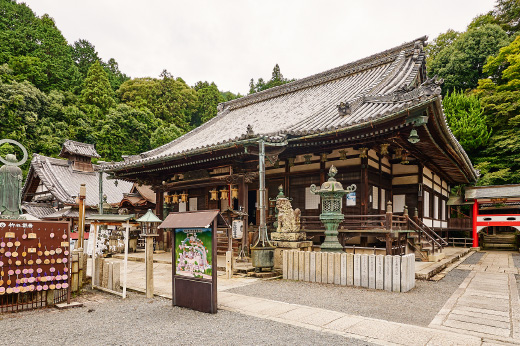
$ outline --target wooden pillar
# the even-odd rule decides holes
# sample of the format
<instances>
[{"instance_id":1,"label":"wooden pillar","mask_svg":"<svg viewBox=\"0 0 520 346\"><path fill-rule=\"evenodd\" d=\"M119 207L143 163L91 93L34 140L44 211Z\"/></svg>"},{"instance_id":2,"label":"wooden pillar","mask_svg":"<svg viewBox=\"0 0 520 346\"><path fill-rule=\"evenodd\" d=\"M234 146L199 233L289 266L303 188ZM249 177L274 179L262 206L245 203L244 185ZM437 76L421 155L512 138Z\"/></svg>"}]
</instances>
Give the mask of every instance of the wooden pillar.
<instances>
[{"instance_id":1,"label":"wooden pillar","mask_svg":"<svg viewBox=\"0 0 520 346\"><path fill-rule=\"evenodd\" d=\"M424 188L423 181L423 166L420 162L418 165L418 202L417 204L418 214L420 217L424 217L424 195L423 186Z\"/></svg>"},{"instance_id":2,"label":"wooden pillar","mask_svg":"<svg viewBox=\"0 0 520 346\"><path fill-rule=\"evenodd\" d=\"M324 183L327 179L326 178L325 166L325 162L324 162L320 160L320 185ZM287 192L286 195L287 197Z\"/></svg>"},{"instance_id":3,"label":"wooden pillar","mask_svg":"<svg viewBox=\"0 0 520 346\"><path fill-rule=\"evenodd\" d=\"M285 160L285 167L284 186L284 191L286 196L290 196L290 177L289 179L290 173L289 160Z\"/></svg>"},{"instance_id":4,"label":"wooden pillar","mask_svg":"<svg viewBox=\"0 0 520 346\"><path fill-rule=\"evenodd\" d=\"M378 214L383 209L385 205L385 201L382 201L382 155L380 154L378 154L378 162L379 178L378 197Z\"/></svg>"},{"instance_id":5,"label":"wooden pillar","mask_svg":"<svg viewBox=\"0 0 520 346\"><path fill-rule=\"evenodd\" d=\"M156 204L155 213L161 220L163 219L164 197L164 192L161 190L163 189L159 189L155 191L156 195ZM158 250L166 250L168 245L164 243L164 237L163 233L164 233L163 229L159 229L158 232L159 236L157 240L157 244ZM153 238L152 241L153 243Z\"/></svg>"},{"instance_id":6,"label":"wooden pillar","mask_svg":"<svg viewBox=\"0 0 520 346\"><path fill-rule=\"evenodd\" d=\"M368 171L368 157L361 159L361 171L362 189L361 193L362 203L361 201L362 213L364 215L368 215L368 200L369 192Z\"/></svg>"},{"instance_id":7,"label":"wooden pillar","mask_svg":"<svg viewBox=\"0 0 520 346\"><path fill-rule=\"evenodd\" d=\"M153 236L145 236L145 257L146 279L146 298L153 298L154 294L153 273Z\"/></svg>"},{"instance_id":8,"label":"wooden pillar","mask_svg":"<svg viewBox=\"0 0 520 346\"><path fill-rule=\"evenodd\" d=\"M479 201L475 200L473 205L472 212L472 228L473 244L473 248L478 248L479 246L477 228L478 208L478 202Z\"/></svg>"},{"instance_id":9,"label":"wooden pillar","mask_svg":"<svg viewBox=\"0 0 520 346\"><path fill-rule=\"evenodd\" d=\"M248 213L248 186L245 181L245 177L241 176L239 184L239 205L243 207L244 212ZM242 242L242 248L245 252L248 247L248 225L249 223L248 216L245 216L243 220L244 220L244 224Z\"/></svg>"}]
</instances>

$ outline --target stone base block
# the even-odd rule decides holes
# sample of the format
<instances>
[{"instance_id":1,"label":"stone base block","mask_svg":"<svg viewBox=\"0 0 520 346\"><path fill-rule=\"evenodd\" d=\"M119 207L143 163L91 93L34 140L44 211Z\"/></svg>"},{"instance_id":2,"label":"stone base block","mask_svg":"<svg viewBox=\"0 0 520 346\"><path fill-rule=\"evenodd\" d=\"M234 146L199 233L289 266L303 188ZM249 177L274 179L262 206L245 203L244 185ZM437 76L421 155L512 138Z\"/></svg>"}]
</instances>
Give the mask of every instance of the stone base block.
<instances>
[{"instance_id":1,"label":"stone base block","mask_svg":"<svg viewBox=\"0 0 520 346\"><path fill-rule=\"evenodd\" d=\"M428 255L428 261L431 262L437 262L445 258L445 254L443 253L436 253Z\"/></svg>"},{"instance_id":2,"label":"stone base block","mask_svg":"<svg viewBox=\"0 0 520 346\"><path fill-rule=\"evenodd\" d=\"M283 252L286 251L290 250L303 251L311 251L310 247L287 248L285 248L277 247L274 252L274 268L280 270L283 268ZM307 242L302 242L305 243Z\"/></svg>"},{"instance_id":3,"label":"stone base block","mask_svg":"<svg viewBox=\"0 0 520 346\"><path fill-rule=\"evenodd\" d=\"M306 239L306 233L304 232L273 232L272 231L271 236L272 241L305 241Z\"/></svg>"},{"instance_id":4,"label":"stone base block","mask_svg":"<svg viewBox=\"0 0 520 346\"><path fill-rule=\"evenodd\" d=\"M312 247L312 241L301 241L297 242L285 241L271 241L272 244L276 247L286 248L291 249L295 249Z\"/></svg>"}]
</instances>

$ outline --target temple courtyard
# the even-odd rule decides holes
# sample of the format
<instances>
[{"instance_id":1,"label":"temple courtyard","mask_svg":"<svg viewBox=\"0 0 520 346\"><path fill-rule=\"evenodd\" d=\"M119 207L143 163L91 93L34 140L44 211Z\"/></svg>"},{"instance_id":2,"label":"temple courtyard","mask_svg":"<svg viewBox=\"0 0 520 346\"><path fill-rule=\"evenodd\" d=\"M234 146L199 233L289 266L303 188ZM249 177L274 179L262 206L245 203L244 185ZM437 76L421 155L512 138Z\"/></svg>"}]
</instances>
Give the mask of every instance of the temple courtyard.
<instances>
[{"instance_id":1,"label":"temple courtyard","mask_svg":"<svg viewBox=\"0 0 520 346\"><path fill-rule=\"evenodd\" d=\"M20 330L28 331L23 340L17 340L15 344L54 344L62 341L71 344L98 344L97 340L103 340L105 344L175 343L234 344L336 344L469 345L520 344L520 304L517 279L520 266L520 256L517 252L474 252L444 269L442 279L435 281L417 280L416 288L406 293L395 293L359 288L273 279L267 280L238 275L226 280L224 271L218 274L218 314L211 315L171 306L171 267L165 254L154 264L155 298L149 301L139 292L144 290L144 262L129 261L128 286L133 291L126 300L106 293L89 290L74 300L84 303L84 307L61 311L50 309L2 315L0 337L13 334ZM75 325L68 333L63 333L63 325Z\"/></svg>"}]
</instances>

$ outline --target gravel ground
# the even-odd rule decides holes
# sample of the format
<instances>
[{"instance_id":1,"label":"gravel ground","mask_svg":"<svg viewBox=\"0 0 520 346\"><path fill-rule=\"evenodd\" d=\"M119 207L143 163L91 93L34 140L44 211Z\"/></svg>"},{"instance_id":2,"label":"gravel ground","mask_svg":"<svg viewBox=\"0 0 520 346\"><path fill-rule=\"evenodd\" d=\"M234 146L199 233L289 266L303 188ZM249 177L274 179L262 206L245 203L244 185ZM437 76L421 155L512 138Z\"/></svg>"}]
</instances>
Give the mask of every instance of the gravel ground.
<instances>
[{"instance_id":1,"label":"gravel ground","mask_svg":"<svg viewBox=\"0 0 520 346\"><path fill-rule=\"evenodd\" d=\"M477 264L485 254L485 252L474 252L474 253L464 260L463 263L468 265Z\"/></svg>"},{"instance_id":2,"label":"gravel ground","mask_svg":"<svg viewBox=\"0 0 520 346\"><path fill-rule=\"evenodd\" d=\"M171 300L159 298L148 300L139 294L130 294L129 299L125 300L100 292L88 292L80 298L84 303L84 307L65 310L47 309L0 315L0 345L53 345L57 344L78 345L160 345L164 344L187 345L265 345L301 344L324 345L338 344L361 345L370 345L365 342L332 334L324 333L222 310L213 315L171 306Z\"/></svg>"},{"instance_id":3,"label":"gravel ground","mask_svg":"<svg viewBox=\"0 0 520 346\"><path fill-rule=\"evenodd\" d=\"M436 282L416 280L416 288L406 293L396 293L377 290L313 283L282 280L272 281L262 281L246 286L229 290L229 292L291 303L304 305L342 312L350 314L422 326L427 326L470 272L468 271L453 269L441 280Z\"/></svg>"}]
</instances>

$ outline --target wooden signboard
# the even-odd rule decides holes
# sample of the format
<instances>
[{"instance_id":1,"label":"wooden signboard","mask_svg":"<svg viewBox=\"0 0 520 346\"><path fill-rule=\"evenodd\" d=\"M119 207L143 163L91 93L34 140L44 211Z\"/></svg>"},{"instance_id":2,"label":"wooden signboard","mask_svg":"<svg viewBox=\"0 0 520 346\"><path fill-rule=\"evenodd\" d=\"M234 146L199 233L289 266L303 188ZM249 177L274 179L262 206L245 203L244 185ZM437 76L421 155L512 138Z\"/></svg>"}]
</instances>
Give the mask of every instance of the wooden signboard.
<instances>
[{"instance_id":1,"label":"wooden signboard","mask_svg":"<svg viewBox=\"0 0 520 346\"><path fill-rule=\"evenodd\" d=\"M218 211L196 211L192 212L171 213L159 227L172 229L172 289L174 306L180 306L203 312L212 313L217 313L217 247L216 236Z\"/></svg>"}]
</instances>

